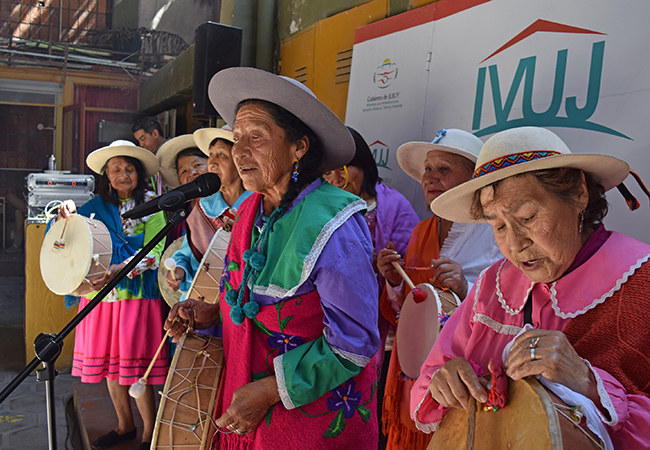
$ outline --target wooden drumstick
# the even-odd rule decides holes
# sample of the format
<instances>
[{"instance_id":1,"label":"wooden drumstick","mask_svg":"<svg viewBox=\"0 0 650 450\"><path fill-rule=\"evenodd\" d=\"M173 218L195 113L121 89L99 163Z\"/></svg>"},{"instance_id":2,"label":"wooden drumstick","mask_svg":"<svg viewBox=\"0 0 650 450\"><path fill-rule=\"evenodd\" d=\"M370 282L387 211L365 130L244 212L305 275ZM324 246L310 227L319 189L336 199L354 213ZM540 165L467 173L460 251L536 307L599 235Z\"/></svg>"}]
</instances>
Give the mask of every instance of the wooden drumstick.
<instances>
[{"instance_id":1,"label":"wooden drumstick","mask_svg":"<svg viewBox=\"0 0 650 450\"><path fill-rule=\"evenodd\" d=\"M69 221L66 217L65 221L61 235L59 239L55 240L53 246L55 250L63 250L65 247L65 242L64 237L67 226Z\"/></svg>"},{"instance_id":2,"label":"wooden drumstick","mask_svg":"<svg viewBox=\"0 0 650 450\"><path fill-rule=\"evenodd\" d=\"M140 398L144 394L146 387L147 383L147 379L159 355L169 336L171 330L171 326L165 334L146 371L144 375L135 383L129 388L129 395L134 398ZM171 324L173 325L178 319L178 315Z\"/></svg>"},{"instance_id":3,"label":"wooden drumstick","mask_svg":"<svg viewBox=\"0 0 650 450\"><path fill-rule=\"evenodd\" d=\"M391 263L397 271L407 284L410 288L413 293L413 298L416 303L420 303L426 299L426 294L415 286L410 278L396 260Z\"/></svg>"},{"instance_id":4,"label":"wooden drumstick","mask_svg":"<svg viewBox=\"0 0 650 450\"><path fill-rule=\"evenodd\" d=\"M170 272L171 276L174 281L178 281L177 280L175 276L176 262L173 258L170 257L165 260L165 266L168 270Z\"/></svg>"}]
</instances>

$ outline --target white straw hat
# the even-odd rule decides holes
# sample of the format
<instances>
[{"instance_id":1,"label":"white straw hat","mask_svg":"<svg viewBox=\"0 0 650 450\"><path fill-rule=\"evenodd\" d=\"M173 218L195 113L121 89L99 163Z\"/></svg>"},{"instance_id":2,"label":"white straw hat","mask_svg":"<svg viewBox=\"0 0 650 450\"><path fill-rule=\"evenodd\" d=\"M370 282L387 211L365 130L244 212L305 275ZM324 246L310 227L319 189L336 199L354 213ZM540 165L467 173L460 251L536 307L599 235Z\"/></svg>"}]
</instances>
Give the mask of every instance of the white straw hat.
<instances>
[{"instance_id":1,"label":"white straw hat","mask_svg":"<svg viewBox=\"0 0 650 450\"><path fill-rule=\"evenodd\" d=\"M497 181L526 172L563 167L579 169L592 175L607 191L617 186L625 180L630 170L627 163L615 157L598 154L573 154L562 140L554 133L547 129L535 127L519 127L499 132L486 141L480 152L472 179L444 193L432 201L431 208L435 214L454 222L475 223L485 222L481 219L476 220L471 217L470 210L474 195L477 190Z\"/></svg>"},{"instance_id":2,"label":"white straw hat","mask_svg":"<svg viewBox=\"0 0 650 450\"><path fill-rule=\"evenodd\" d=\"M215 108L227 123L233 127L236 115L236 108L241 101L252 99L263 100L279 106L293 114L311 129L321 142L323 149L323 158L320 168L321 172L337 169L348 163L355 154L354 140L341 120L305 86L296 80L253 68L238 67L221 70L213 77L209 84L209 97Z\"/></svg>"},{"instance_id":3,"label":"white straw hat","mask_svg":"<svg viewBox=\"0 0 650 450\"><path fill-rule=\"evenodd\" d=\"M161 145L156 154L159 164L159 168L165 184L171 188L175 188L181 185L178 175L176 164L177 155L184 150L195 147L198 147L192 134L185 134L170 139L166 141Z\"/></svg>"},{"instance_id":4,"label":"white straw hat","mask_svg":"<svg viewBox=\"0 0 650 450\"><path fill-rule=\"evenodd\" d=\"M209 156L209 146L217 138L223 139L233 144L233 138L232 127L226 125L221 128L203 128L196 130L193 134L194 140L199 149L207 156Z\"/></svg>"},{"instance_id":5,"label":"white straw hat","mask_svg":"<svg viewBox=\"0 0 650 450\"><path fill-rule=\"evenodd\" d=\"M146 176L151 176L158 172L158 159L148 150L138 146L131 142L126 140L116 140L107 146L96 150L90 153L86 159L86 163L89 168L96 173L103 175L105 166L108 160L117 156L128 156L137 159L142 163Z\"/></svg>"},{"instance_id":6,"label":"white straw hat","mask_svg":"<svg viewBox=\"0 0 650 450\"><path fill-rule=\"evenodd\" d=\"M449 129L447 130L443 128L438 132L436 137L431 143L427 142L409 142L402 145L398 148L396 156L399 164L403 171L417 181L421 183L424 172L424 162L429 151L436 150L458 155L462 156L475 163L483 143L479 138L472 134L462 130L456 129Z\"/></svg>"}]
</instances>

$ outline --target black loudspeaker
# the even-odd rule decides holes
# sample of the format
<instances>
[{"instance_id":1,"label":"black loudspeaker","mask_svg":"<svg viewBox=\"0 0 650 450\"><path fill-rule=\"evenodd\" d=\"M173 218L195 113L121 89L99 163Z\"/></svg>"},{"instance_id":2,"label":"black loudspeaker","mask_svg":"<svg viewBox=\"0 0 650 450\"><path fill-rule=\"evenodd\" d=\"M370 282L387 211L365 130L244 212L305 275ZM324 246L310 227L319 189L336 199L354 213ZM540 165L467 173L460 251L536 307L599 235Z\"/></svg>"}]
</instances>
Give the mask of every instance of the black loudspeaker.
<instances>
[{"instance_id":1,"label":"black loudspeaker","mask_svg":"<svg viewBox=\"0 0 650 450\"><path fill-rule=\"evenodd\" d=\"M212 22L207 22L197 27L195 34L195 46L193 92L193 117L206 117L219 115L208 98L208 85L213 76L219 71L226 68L241 66L242 29Z\"/></svg>"}]
</instances>

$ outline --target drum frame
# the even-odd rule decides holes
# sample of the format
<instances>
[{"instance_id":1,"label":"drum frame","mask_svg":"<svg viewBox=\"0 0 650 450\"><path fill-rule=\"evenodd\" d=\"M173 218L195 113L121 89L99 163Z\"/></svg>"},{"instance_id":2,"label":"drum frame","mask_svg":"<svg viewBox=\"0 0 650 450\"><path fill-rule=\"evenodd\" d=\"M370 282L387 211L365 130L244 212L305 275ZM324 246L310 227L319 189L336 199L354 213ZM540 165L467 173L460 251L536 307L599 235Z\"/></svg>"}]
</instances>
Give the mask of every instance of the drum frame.
<instances>
[{"instance_id":1,"label":"drum frame","mask_svg":"<svg viewBox=\"0 0 650 450\"><path fill-rule=\"evenodd\" d=\"M204 450L209 449L216 430L213 415L218 397L223 370L223 344L221 339L206 335L185 333L179 342L162 393L152 440L152 449L179 449ZM194 352L191 367L177 368L182 356L186 356L188 352ZM206 410L201 407L201 394L209 393ZM206 352L211 344L217 347L217 355ZM213 377L205 369L216 369ZM212 385L206 383L212 381ZM187 403L182 402L186 398Z\"/></svg>"}]
</instances>

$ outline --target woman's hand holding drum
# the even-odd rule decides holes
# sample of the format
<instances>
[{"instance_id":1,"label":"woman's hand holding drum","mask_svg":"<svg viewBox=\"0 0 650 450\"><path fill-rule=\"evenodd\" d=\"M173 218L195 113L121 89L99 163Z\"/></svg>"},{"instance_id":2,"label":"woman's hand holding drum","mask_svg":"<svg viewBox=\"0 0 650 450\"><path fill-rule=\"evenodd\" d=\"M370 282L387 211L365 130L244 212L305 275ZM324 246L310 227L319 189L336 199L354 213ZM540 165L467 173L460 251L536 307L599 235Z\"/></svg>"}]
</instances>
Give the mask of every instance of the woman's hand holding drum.
<instances>
[{"instance_id":1,"label":"woman's hand holding drum","mask_svg":"<svg viewBox=\"0 0 650 450\"><path fill-rule=\"evenodd\" d=\"M218 323L219 319L219 304L210 304L191 299L189 299L175 304L168 315L164 325L164 330L170 330L169 335L173 338L173 342L177 342L189 326L195 329L205 329ZM182 320L173 322L177 316Z\"/></svg>"},{"instance_id":2,"label":"woman's hand holding drum","mask_svg":"<svg viewBox=\"0 0 650 450\"><path fill-rule=\"evenodd\" d=\"M112 264L106 272L103 277L92 282L93 288L96 290L100 290L109 282L126 266L123 262L119 264Z\"/></svg>"},{"instance_id":3,"label":"woman's hand holding drum","mask_svg":"<svg viewBox=\"0 0 650 450\"><path fill-rule=\"evenodd\" d=\"M460 356L451 360L441 367L438 372L434 375L429 384L429 392L433 399L442 406L450 408L462 408L467 410L470 395L479 402L484 403L487 401L487 394L485 388L487 381L482 378L478 378L474 370L468 361Z\"/></svg>"},{"instance_id":4,"label":"woman's hand holding drum","mask_svg":"<svg viewBox=\"0 0 650 450\"><path fill-rule=\"evenodd\" d=\"M597 390L597 384L593 373L583 361L569 342L565 334L559 331L549 330L533 329L524 333L515 340L505 364L507 375L514 380L518 380L530 376L540 375L551 381L561 384L591 399L604 413Z\"/></svg>"},{"instance_id":5,"label":"woman's hand holding drum","mask_svg":"<svg viewBox=\"0 0 650 450\"><path fill-rule=\"evenodd\" d=\"M281 401L278 391L278 387L275 375L250 383L244 385L234 392L230 406L216 422L219 427L228 429L242 435L253 432L265 417L271 407Z\"/></svg>"}]
</instances>

